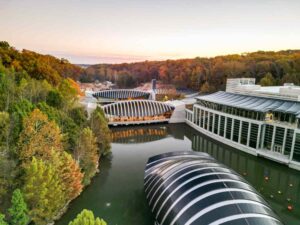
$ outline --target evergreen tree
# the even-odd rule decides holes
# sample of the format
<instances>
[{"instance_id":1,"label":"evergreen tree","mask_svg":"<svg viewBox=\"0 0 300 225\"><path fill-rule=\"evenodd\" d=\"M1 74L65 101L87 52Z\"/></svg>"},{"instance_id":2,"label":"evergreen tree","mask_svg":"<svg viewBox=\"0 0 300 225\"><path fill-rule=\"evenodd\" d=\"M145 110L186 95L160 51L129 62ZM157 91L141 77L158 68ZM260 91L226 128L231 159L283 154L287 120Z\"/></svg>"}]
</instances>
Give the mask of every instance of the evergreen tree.
<instances>
[{"instance_id":1,"label":"evergreen tree","mask_svg":"<svg viewBox=\"0 0 300 225\"><path fill-rule=\"evenodd\" d=\"M33 157L31 162L25 166L24 185L23 190L24 196L29 208L29 215L36 225L43 225L51 222L58 212L62 209L66 202L66 197L64 194L61 182L57 172L51 164L46 163L41 160L37 159Z\"/></svg>"},{"instance_id":2,"label":"evergreen tree","mask_svg":"<svg viewBox=\"0 0 300 225\"><path fill-rule=\"evenodd\" d=\"M5 216L4 215L0 213L0 225L8 225L8 224L5 220Z\"/></svg>"},{"instance_id":3,"label":"evergreen tree","mask_svg":"<svg viewBox=\"0 0 300 225\"><path fill-rule=\"evenodd\" d=\"M93 132L97 139L97 143L100 155L106 155L110 153L110 148L111 148L110 144L111 140L110 131L108 127L108 124L103 111L100 107L97 107L95 111L92 113L90 121L90 126Z\"/></svg>"},{"instance_id":4,"label":"evergreen tree","mask_svg":"<svg viewBox=\"0 0 300 225\"><path fill-rule=\"evenodd\" d=\"M77 146L75 152L75 158L79 163L84 173L84 179L83 183L86 185L89 184L91 179L95 174L97 172L99 159L99 154L97 148L97 140L92 131L90 128L85 128L81 133L81 134L78 140Z\"/></svg>"},{"instance_id":5,"label":"evergreen tree","mask_svg":"<svg viewBox=\"0 0 300 225\"><path fill-rule=\"evenodd\" d=\"M77 216L74 220L69 223L69 225L107 225L107 224L104 220L97 217L98 218L95 218L93 212L89 210L84 209L81 213L77 215Z\"/></svg>"},{"instance_id":6,"label":"evergreen tree","mask_svg":"<svg viewBox=\"0 0 300 225\"><path fill-rule=\"evenodd\" d=\"M271 73L267 73L260 81L260 85L265 86L272 86L276 84L276 82L274 78Z\"/></svg>"},{"instance_id":7,"label":"evergreen tree","mask_svg":"<svg viewBox=\"0 0 300 225\"><path fill-rule=\"evenodd\" d=\"M13 193L11 203L11 208L8 209L9 214L11 219L10 220L11 225L24 225L28 224L29 220L29 218L27 214L28 210L27 211L27 206L23 198L23 196L20 190L21 189L16 189Z\"/></svg>"}]
</instances>

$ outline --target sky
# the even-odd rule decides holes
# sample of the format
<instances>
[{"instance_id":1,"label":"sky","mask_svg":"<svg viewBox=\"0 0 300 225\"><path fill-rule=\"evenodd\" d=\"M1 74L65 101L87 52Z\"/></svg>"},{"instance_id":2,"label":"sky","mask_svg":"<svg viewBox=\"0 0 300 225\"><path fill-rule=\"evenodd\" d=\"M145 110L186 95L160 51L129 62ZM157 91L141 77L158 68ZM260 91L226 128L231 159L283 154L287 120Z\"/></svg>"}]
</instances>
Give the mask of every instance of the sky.
<instances>
[{"instance_id":1,"label":"sky","mask_svg":"<svg viewBox=\"0 0 300 225\"><path fill-rule=\"evenodd\" d=\"M45 54L51 54L60 58L66 58L73 63L93 64L98 63L114 63L200 57L209 57L220 55L250 52L260 50L271 50L300 49L300 0L161 0L9 0L0 0L0 40L5 40L18 49L29 49Z\"/></svg>"}]
</instances>

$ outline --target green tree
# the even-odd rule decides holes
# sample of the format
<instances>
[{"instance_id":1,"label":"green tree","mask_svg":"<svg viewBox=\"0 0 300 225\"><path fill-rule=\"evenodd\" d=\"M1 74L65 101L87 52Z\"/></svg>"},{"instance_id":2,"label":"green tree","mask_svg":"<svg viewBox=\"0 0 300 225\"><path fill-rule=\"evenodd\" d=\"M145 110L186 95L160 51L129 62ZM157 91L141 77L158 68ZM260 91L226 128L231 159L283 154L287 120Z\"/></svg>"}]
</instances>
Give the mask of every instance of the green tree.
<instances>
[{"instance_id":1,"label":"green tree","mask_svg":"<svg viewBox=\"0 0 300 225\"><path fill-rule=\"evenodd\" d=\"M299 76L298 76L294 73L290 73L292 74L286 74L282 77L281 82L282 84L287 83L292 83L296 85L300 84L299 83Z\"/></svg>"},{"instance_id":2,"label":"green tree","mask_svg":"<svg viewBox=\"0 0 300 225\"><path fill-rule=\"evenodd\" d=\"M29 218L27 214L28 212L27 206L25 202L22 194L20 190L21 189L16 189L13 193L11 203L12 204L10 208L8 210L10 217L10 224L13 225L24 225L28 224L29 220Z\"/></svg>"},{"instance_id":3,"label":"green tree","mask_svg":"<svg viewBox=\"0 0 300 225\"><path fill-rule=\"evenodd\" d=\"M11 125L11 135L10 139L11 145L15 147L15 146L18 141L21 130L22 132L23 126L23 121L26 116L34 109L34 107L32 103L25 99L23 99L21 100L16 102L10 107L9 111L11 119L10 123Z\"/></svg>"},{"instance_id":4,"label":"green tree","mask_svg":"<svg viewBox=\"0 0 300 225\"><path fill-rule=\"evenodd\" d=\"M73 107L75 102L76 102L78 98L77 97L77 91L72 85L68 79L65 79L61 82L60 83L58 89L60 93L63 97L63 108L66 112L67 111Z\"/></svg>"},{"instance_id":5,"label":"green tree","mask_svg":"<svg viewBox=\"0 0 300 225\"><path fill-rule=\"evenodd\" d=\"M42 225L47 224L53 220L53 219L63 207L65 205L66 201L62 187L61 181L57 172L51 164L42 161L33 157L31 163L27 164L25 168L24 185L22 191L29 208L29 215L36 225Z\"/></svg>"},{"instance_id":6,"label":"green tree","mask_svg":"<svg viewBox=\"0 0 300 225\"><path fill-rule=\"evenodd\" d=\"M271 86L275 85L275 80L272 75L271 73L267 73L260 81L260 85L265 86Z\"/></svg>"},{"instance_id":7,"label":"green tree","mask_svg":"<svg viewBox=\"0 0 300 225\"><path fill-rule=\"evenodd\" d=\"M0 41L0 48L7 49L11 48L10 47L9 43L6 41Z\"/></svg>"},{"instance_id":8,"label":"green tree","mask_svg":"<svg viewBox=\"0 0 300 225\"><path fill-rule=\"evenodd\" d=\"M4 215L0 213L0 225L8 225L8 224L5 220L5 215Z\"/></svg>"},{"instance_id":9,"label":"green tree","mask_svg":"<svg viewBox=\"0 0 300 225\"><path fill-rule=\"evenodd\" d=\"M107 224L104 220L99 218L98 216L96 219L92 211L85 209L81 211L81 213L77 215L77 216L74 220L69 223L69 225L107 225Z\"/></svg>"},{"instance_id":10,"label":"green tree","mask_svg":"<svg viewBox=\"0 0 300 225\"><path fill-rule=\"evenodd\" d=\"M46 99L46 103L50 106L57 108L61 108L63 105L63 97L59 91L55 90L50 90L48 94Z\"/></svg>"},{"instance_id":11,"label":"green tree","mask_svg":"<svg viewBox=\"0 0 300 225\"><path fill-rule=\"evenodd\" d=\"M92 131L90 128L84 128L79 137L75 151L75 158L79 163L84 173L84 177L83 182L85 185L89 184L91 179L95 174L97 172L99 159L99 154L97 148L97 140Z\"/></svg>"},{"instance_id":12,"label":"green tree","mask_svg":"<svg viewBox=\"0 0 300 225\"><path fill-rule=\"evenodd\" d=\"M100 107L97 107L91 115L90 122L90 126L94 134L97 139L97 143L100 155L106 155L110 153L111 147L110 143L111 141L111 135L110 131L108 127L108 124L103 111Z\"/></svg>"},{"instance_id":13,"label":"green tree","mask_svg":"<svg viewBox=\"0 0 300 225\"><path fill-rule=\"evenodd\" d=\"M7 154L9 150L9 139L10 121L9 114L6 112L0 112L0 154Z\"/></svg>"}]
</instances>

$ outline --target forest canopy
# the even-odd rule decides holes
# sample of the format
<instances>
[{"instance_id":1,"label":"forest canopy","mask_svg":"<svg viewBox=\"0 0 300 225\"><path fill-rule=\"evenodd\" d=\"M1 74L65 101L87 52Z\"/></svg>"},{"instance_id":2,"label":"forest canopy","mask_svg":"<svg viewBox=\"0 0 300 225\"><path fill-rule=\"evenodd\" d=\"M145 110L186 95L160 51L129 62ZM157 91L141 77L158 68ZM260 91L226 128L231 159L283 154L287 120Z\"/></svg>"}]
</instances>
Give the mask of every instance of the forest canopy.
<instances>
[{"instance_id":1,"label":"forest canopy","mask_svg":"<svg viewBox=\"0 0 300 225\"><path fill-rule=\"evenodd\" d=\"M0 42L0 187L0 224L21 225L33 224L40 225L50 224L62 214L69 203L79 195L85 186L89 184L98 170L100 157L110 153L110 132L102 109L98 108L90 114L91 121L84 107L79 103L79 99L82 94L78 85L72 78L76 79L82 70L66 61L25 50L19 52L6 42Z\"/></svg>"},{"instance_id":2,"label":"forest canopy","mask_svg":"<svg viewBox=\"0 0 300 225\"><path fill-rule=\"evenodd\" d=\"M296 84L300 84L300 50L287 50L285 51L271 52L260 51L251 53L220 56L209 58L198 57L193 59L168 60L164 61L149 61L134 63L112 64L104 64L92 65L86 69L86 74L81 77L81 81L92 81L97 80L101 81L108 80L116 83L121 87L127 87L128 82L132 86L136 86L149 81L154 78L168 84L172 84L179 88L187 88L195 90L203 90L211 92L222 89L225 90L226 78L247 77L253 77L259 82L266 76L262 84L277 85L287 82L291 82Z\"/></svg>"}]
</instances>

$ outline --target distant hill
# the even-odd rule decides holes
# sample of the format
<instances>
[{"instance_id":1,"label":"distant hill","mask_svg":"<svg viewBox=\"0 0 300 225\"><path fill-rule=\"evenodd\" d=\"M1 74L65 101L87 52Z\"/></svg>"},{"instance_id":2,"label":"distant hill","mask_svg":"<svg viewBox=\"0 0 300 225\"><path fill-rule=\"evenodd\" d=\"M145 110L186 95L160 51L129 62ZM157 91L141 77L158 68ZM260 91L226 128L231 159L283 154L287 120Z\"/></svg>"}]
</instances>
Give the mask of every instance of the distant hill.
<instances>
[{"instance_id":1,"label":"distant hill","mask_svg":"<svg viewBox=\"0 0 300 225\"><path fill-rule=\"evenodd\" d=\"M158 61L149 61L134 63L110 64L100 64L89 66L86 70L86 75L81 79L86 81L101 80L99 81L107 80L115 82L121 87L133 87L149 81L154 78L166 83L173 84L178 88L188 88L205 92L209 92L225 88L226 79L230 77L255 77L259 83L268 73L267 79L271 79L271 83L267 80L267 84L280 84L286 82L292 82L296 84L300 84L300 50L286 50L277 52L269 51L261 51L250 53L230 55L211 57L213 58L201 58Z\"/></svg>"},{"instance_id":2,"label":"distant hill","mask_svg":"<svg viewBox=\"0 0 300 225\"><path fill-rule=\"evenodd\" d=\"M88 68L89 67L93 65L91 64L75 64L75 65L80 67L84 69Z\"/></svg>"},{"instance_id":3,"label":"distant hill","mask_svg":"<svg viewBox=\"0 0 300 225\"><path fill-rule=\"evenodd\" d=\"M8 68L13 67L16 72L25 72L34 78L39 80L44 79L48 81L53 84L57 84L61 78L71 78L77 81L81 75L85 73L84 69L69 62L65 59L59 59L53 56L49 55L43 55L29 50L25 50L19 51L14 48L4 41L0 41L0 60L4 67Z\"/></svg>"}]
</instances>

